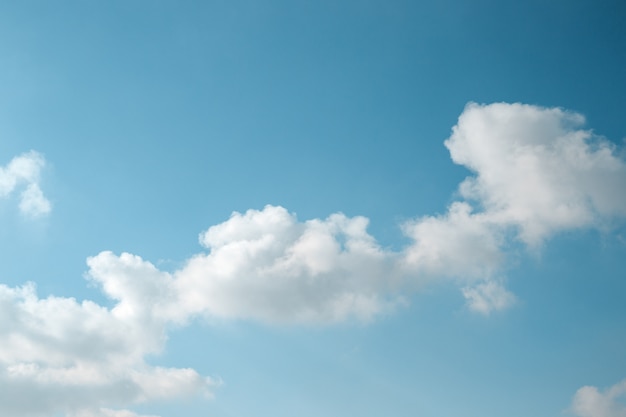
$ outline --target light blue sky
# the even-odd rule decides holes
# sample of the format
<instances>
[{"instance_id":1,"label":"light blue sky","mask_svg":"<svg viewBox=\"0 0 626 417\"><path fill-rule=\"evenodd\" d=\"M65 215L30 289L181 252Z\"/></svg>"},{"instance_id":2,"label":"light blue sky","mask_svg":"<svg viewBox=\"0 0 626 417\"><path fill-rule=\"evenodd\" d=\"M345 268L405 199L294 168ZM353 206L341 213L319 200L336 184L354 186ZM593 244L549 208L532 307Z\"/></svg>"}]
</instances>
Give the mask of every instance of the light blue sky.
<instances>
[{"instance_id":1,"label":"light blue sky","mask_svg":"<svg viewBox=\"0 0 626 417\"><path fill-rule=\"evenodd\" d=\"M302 416L622 417L626 372L626 227L625 103L626 99L626 8L620 1L314 1L0 1L0 254L0 392L0 416L94 417L161 416L217 417ZM31 194L31 214L20 203L30 184L44 194ZM39 299L15 289L34 282ZM9 178L17 180L14 189L2 184ZM369 219L366 236L359 216ZM473 186L459 187L469 175ZM19 171L15 160L31 165Z\"/></svg>"}]
</instances>

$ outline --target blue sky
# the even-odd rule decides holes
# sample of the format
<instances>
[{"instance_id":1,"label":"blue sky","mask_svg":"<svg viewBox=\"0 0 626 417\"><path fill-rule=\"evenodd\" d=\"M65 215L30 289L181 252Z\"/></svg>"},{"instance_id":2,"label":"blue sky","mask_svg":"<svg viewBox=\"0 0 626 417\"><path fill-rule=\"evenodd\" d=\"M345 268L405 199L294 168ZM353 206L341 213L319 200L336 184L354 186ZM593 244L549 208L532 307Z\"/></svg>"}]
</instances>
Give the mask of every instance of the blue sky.
<instances>
[{"instance_id":1,"label":"blue sky","mask_svg":"<svg viewBox=\"0 0 626 417\"><path fill-rule=\"evenodd\" d=\"M624 417L626 386L626 282L626 175L624 105L626 98L626 8L618 1L486 1L342 1L117 1L1 2L0 15L0 415L14 417L331 416Z\"/></svg>"}]
</instances>

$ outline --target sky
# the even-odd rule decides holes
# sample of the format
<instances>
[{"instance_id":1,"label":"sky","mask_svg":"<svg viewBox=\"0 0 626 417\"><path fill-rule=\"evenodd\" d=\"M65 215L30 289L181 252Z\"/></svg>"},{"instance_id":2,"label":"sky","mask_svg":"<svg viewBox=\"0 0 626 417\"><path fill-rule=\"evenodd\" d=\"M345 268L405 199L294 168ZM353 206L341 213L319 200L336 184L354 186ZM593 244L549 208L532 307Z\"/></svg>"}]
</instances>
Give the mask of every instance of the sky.
<instances>
[{"instance_id":1,"label":"sky","mask_svg":"<svg viewBox=\"0 0 626 417\"><path fill-rule=\"evenodd\" d=\"M26 0L0 2L0 413L8 417L316 417L321 416L626 417L626 38L626 5L618 0L336 1L273 0L259 1Z\"/></svg>"}]
</instances>

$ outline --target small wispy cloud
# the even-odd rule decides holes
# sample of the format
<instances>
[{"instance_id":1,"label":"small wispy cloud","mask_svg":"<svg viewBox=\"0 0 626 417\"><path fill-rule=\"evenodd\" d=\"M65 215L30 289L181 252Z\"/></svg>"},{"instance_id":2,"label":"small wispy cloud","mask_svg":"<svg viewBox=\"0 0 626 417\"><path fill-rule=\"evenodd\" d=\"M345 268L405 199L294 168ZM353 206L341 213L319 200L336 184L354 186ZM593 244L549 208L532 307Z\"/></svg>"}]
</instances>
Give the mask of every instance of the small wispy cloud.
<instances>
[{"instance_id":1,"label":"small wispy cloud","mask_svg":"<svg viewBox=\"0 0 626 417\"><path fill-rule=\"evenodd\" d=\"M597 387L591 386L585 386L579 389L574 396L570 409L570 411L579 417L626 417L626 405L623 403L626 398L626 379L601 392Z\"/></svg>"},{"instance_id":2,"label":"small wispy cloud","mask_svg":"<svg viewBox=\"0 0 626 417\"><path fill-rule=\"evenodd\" d=\"M82 410L68 415L68 417L159 417L152 415L140 415L135 413L128 410L116 410L105 408L99 408L101 409L87 410Z\"/></svg>"},{"instance_id":3,"label":"small wispy cloud","mask_svg":"<svg viewBox=\"0 0 626 417\"><path fill-rule=\"evenodd\" d=\"M493 311L502 310L512 305L515 301L515 296L500 284L496 281L489 281L475 286L462 289L463 296L465 297L469 309L476 312L487 315Z\"/></svg>"},{"instance_id":4,"label":"small wispy cloud","mask_svg":"<svg viewBox=\"0 0 626 417\"><path fill-rule=\"evenodd\" d=\"M22 188L19 199L19 209L21 213L29 217L38 217L48 214L52 208L50 201L44 196L39 184L41 171L45 165L45 158L39 152L31 151L15 157L5 166L0 168L0 198L8 197L16 190Z\"/></svg>"}]
</instances>

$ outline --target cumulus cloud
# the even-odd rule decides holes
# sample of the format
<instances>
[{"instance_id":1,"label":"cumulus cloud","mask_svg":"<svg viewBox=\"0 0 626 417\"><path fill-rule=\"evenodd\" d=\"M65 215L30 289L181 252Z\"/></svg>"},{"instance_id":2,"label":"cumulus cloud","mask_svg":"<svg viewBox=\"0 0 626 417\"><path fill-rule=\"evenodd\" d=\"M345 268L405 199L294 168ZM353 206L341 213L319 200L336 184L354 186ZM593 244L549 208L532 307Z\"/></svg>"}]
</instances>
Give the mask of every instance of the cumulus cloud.
<instances>
[{"instance_id":1,"label":"cumulus cloud","mask_svg":"<svg viewBox=\"0 0 626 417\"><path fill-rule=\"evenodd\" d=\"M626 163L617 156L614 144L581 128L585 121L582 115L557 108L548 109L530 105L499 103L485 106L471 103L466 107L446 144L454 162L470 169L475 173L462 182L459 189L464 198L477 204L491 224L503 227L514 226L523 242L535 246L559 231L589 227L602 227L612 220L626 216L626 195L623 190L626 179Z\"/></svg>"},{"instance_id":2,"label":"cumulus cloud","mask_svg":"<svg viewBox=\"0 0 626 417\"><path fill-rule=\"evenodd\" d=\"M534 249L560 231L589 227L604 228L626 215L626 195L621 188L626 182L626 163L618 157L613 144L583 128L584 116L556 108L501 103L486 105L469 103L445 143L454 161L467 167L473 173L458 186L462 201L454 201L442 215L420 217L405 223L401 229L411 241L402 251L392 251L381 247L367 231L368 219L335 213L326 218L302 221L284 208L275 206L234 214L227 220L200 234L200 243L208 250L190 258L183 267L172 273L160 272L155 266L133 255L104 252L90 259L90 274L110 297L119 301L116 313L160 318L180 322L197 315L216 317L253 319L268 322L332 322L352 318L367 320L406 301L402 295L435 280L450 279L458 282L469 309L484 314L514 305L515 296L504 287L508 246L518 241Z\"/></svg>"},{"instance_id":3,"label":"cumulus cloud","mask_svg":"<svg viewBox=\"0 0 626 417\"><path fill-rule=\"evenodd\" d=\"M623 401L626 399L626 379L602 392L593 386L584 386L577 391L574 397L570 408L575 415L581 417L626 417L626 406Z\"/></svg>"},{"instance_id":4,"label":"cumulus cloud","mask_svg":"<svg viewBox=\"0 0 626 417\"><path fill-rule=\"evenodd\" d=\"M39 186L40 176L41 171L45 164L45 160L42 155L34 151L30 151L14 158L4 167L0 167L0 197L6 197L12 194L14 190L20 187L25 187L21 193L19 205L20 212L29 217L36 217L48 214L51 210L51 203L44 195Z\"/></svg>"},{"instance_id":5,"label":"cumulus cloud","mask_svg":"<svg viewBox=\"0 0 626 417\"><path fill-rule=\"evenodd\" d=\"M192 311L203 311L218 316L260 318L272 321L331 321L344 319L351 315L365 319L384 310L396 301L385 298L385 285L392 282L396 272L389 256L366 231L368 220L363 217L349 218L342 214L334 214L323 220L317 219L301 222L281 207L267 206L263 211L250 210L244 214L234 213L229 220L201 234L201 242L211 252L191 258L185 267L177 273L176 287L180 295Z\"/></svg>"},{"instance_id":6,"label":"cumulus cloud","mask_svg":"<svg viewBox=\"0 0 626 417\"><path fill-rule=\"evenodd\" d=\"M506 260L506 248L517 241L535 250L557 232L587 228L606 229L626 216L626 195L623 191L626 180L626 164L613 143L582 128L585 120L582 115L557 108L544 108L532 105L499 103L488 105L469 103L464 110L445 143L454 162L468 168L472 173L459 186L459 193L463 200L452 203L445 214L420 218L404 226L405 233L415 241L405 251L407 264L418 274L426 272L439 276L453 276L464 281L462 292L470 309L484 314L511 306L516 298L503 287L502 275Z\"/></svg>"},{"instance_id":7,"label":"cumulus cloud","mask_svg":"<svg viewBox=\"0 0 626 417\"><path fill-rule=\"evenodd\" d=\"M282 207L268 206L261 210L248 210L245 214L235 213L225 222L212 227L200 236L200 241L210 252L192 257L183 268L171 274L159 271L154 265L130 254L115 255L109 252L104 252L88 260L91 278L101 284L104 292L111 297L120 301L114 312L121 315L144 315L182 322L192 315L208 315L227 318L249 318L272 322L325 322L342 320L352 316L366 320L399 302L400 298L388 293L398 273L389 253L382 250L366 230L367 219L361 217L349 218L341 214L335 214L323 220L298 221L295 216Z\"/></svg>"},{"instance_id":8,"label":"cumulus cloud","mask_svg":"<svg viewBox=\"0 0 626 417\"><path fill-rule=\"evenodd\" d=\"M347 320L369 320L407 302L406 295L441 279L457 283L469 309L486 315L515 303L515 296L505 288L508 248L519 243L535 250L561 231L588 228L606 229L626 216L626 164L610 142L582 128L585 119L576 113L527 105L498 103L490 105L468 104L446 143L454 162L468 168L473 173L459 185L459 198L441 214L418 217L400 226L409 243L398 252L382 247L367 230L369 219L336 213L322 219L299 220L295 214L278 205L234 214L200 234L202 249L175 271L165 272L135 254L103 252L88 259L88 276L114 304L109 308L90 302L58 297L39 298L31 284L20 288L0 287L0 415L41 416L62 413L69 417L141 417L125 409L135 403L207 392L218 383L190 369L164 368L148 364L144 357L162 350L170 326L183 325L195 317L256 320L271 323L329 323ZM50 208L37 183L43 158L32 152L14 159L0 174L0 196L7 196L19 183L25 186L20 207L24 213L43 213ZM614 388L603 394L591 386L578 391L573 407L581 417L605 417L624 416L614 401L624 388Z\"/></svg>"},{"instance_id":9,"label":"cumulus cloud","mask_svg":"<svg viewBox=\"0 0 626 417\"><path fill-rule=\"evenodd\" d=\"M186 396L208 391L216 382L190 369L164 368L149 365L144 360L145 354L159 352L165 340L165 322L154 319L147 320L143 317L127 317L89 301L78 302L71 298L52 297L38 298L33 284L15 289L0 285L0 367L0 415L19 416L43 416L61 412L76 416L131 416L125 411L100 410L101 406L121 405Z\"/></svg>"},{"instance_id":10,"label":"cumulus cloud","mask_svg":"<svg viewBox=\"0 0 626 417\"><path fill-rule=\"evenodd\" d=\"M499 227L493 223L485 213L475 213L470 205L465 202L454 202L443 216L426 216L403 224L403 231L413 241L402 254L403 259L407 269L415 275L423 275L437 277L459 277L465 281L490 278L495 275L502 266L503 258L501 251L504 237Z\"/></svg>"}]
</instances>

